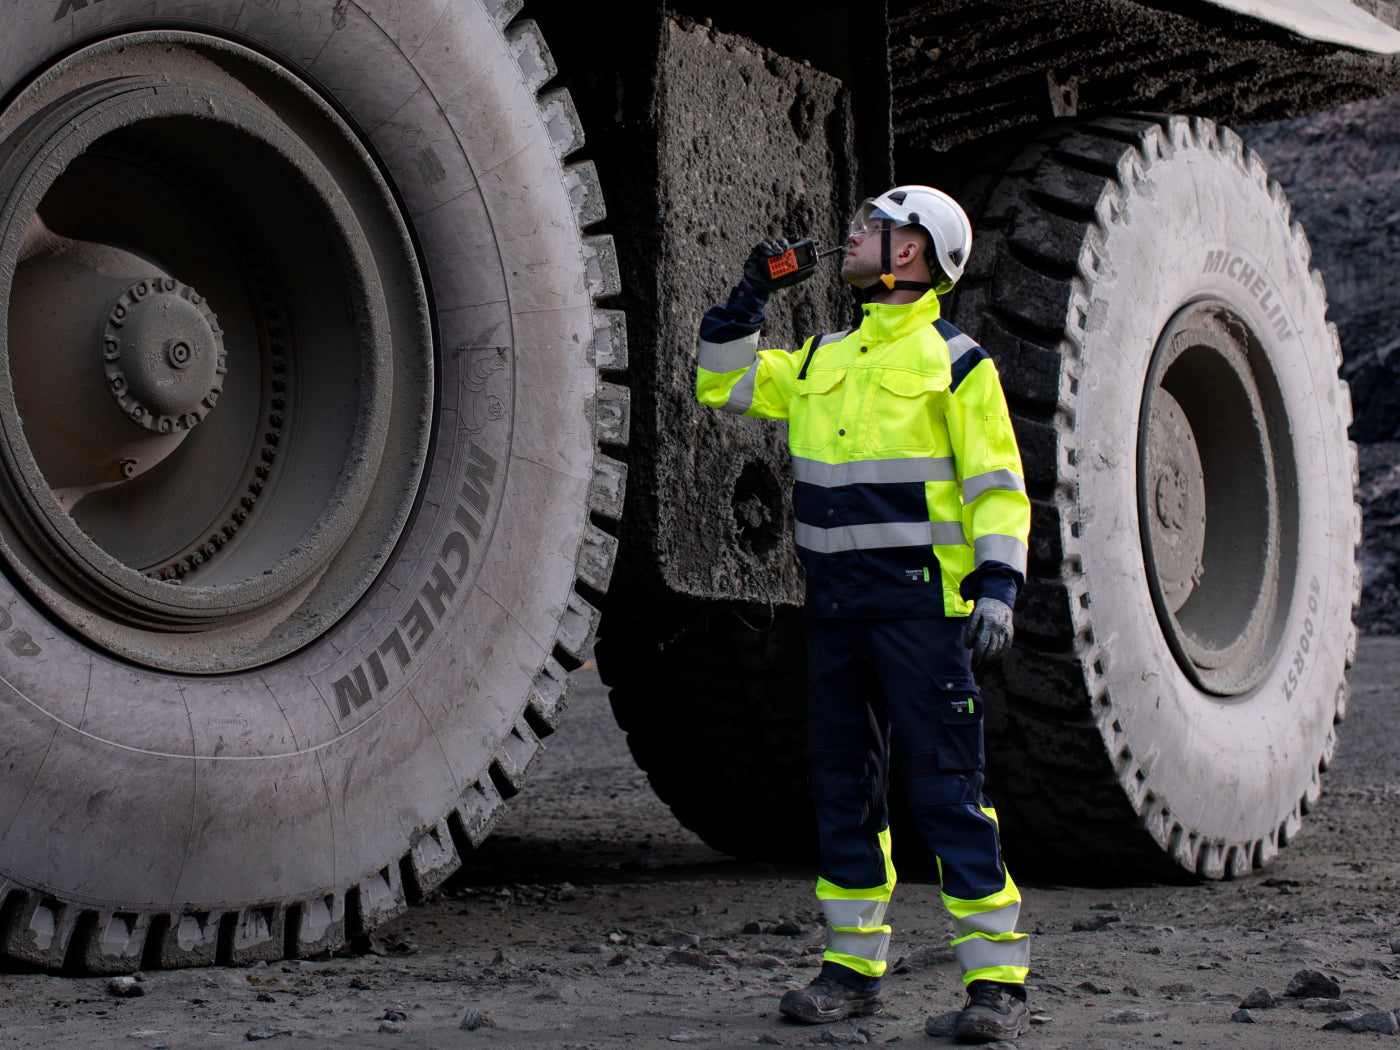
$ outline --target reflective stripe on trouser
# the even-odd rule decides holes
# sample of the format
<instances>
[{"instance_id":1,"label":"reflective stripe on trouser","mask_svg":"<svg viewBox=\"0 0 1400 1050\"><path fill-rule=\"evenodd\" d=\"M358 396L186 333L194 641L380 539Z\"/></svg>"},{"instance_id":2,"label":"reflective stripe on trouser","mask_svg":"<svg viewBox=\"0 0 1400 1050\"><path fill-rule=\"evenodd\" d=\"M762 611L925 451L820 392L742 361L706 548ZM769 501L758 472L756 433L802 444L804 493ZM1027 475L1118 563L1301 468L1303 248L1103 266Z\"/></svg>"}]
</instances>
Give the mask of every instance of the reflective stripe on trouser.
<instances>
[{"instance_id":1,"label":"reflective stripe on trouser","mask_svg":"<svg viewBox=\"0 0 1400 1050\"><path fill-rule=\"evenodd\" d=\"M865 977L878 978L884 974L892 928L884 923L885 911L896 882L890 847L890 836L887 828L878 834L878 844L884 860L885 881L882 885L866 888L845 888L819 877L815 894L822 906L827 929L824 961L842 965Z\"/></svg>"},{"instance_id":2,"label":"reflective stripe on trouser","mask_svg":"<svg viewBox=\"0 0 1400 1050\"><path fill-rule=\"evenodd\" d=\"M951 944L964 976L965 983L981 979L1020 984L1026 981L1029 959L1029 936L1015 932L1021 901L1019 891L1008 874L1002 891L978 900L962 900L943 893L943 903L954 919L957 934Z\"/></svg>"}]
</instances>

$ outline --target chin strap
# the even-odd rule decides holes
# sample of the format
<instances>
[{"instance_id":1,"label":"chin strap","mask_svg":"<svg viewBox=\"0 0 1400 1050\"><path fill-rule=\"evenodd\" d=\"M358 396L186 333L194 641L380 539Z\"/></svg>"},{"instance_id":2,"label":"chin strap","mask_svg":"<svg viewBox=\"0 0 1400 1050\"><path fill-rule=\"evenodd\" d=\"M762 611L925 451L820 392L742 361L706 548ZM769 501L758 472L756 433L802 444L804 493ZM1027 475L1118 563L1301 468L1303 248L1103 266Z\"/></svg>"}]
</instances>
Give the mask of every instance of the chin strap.
<instances>
[{"instance_id":1,"label":"chin strap","mask_svg":"<svg viewBox=\"0 0 1400 1050\"><path fill-rule=\"evenodd\" d=\"M878 281L888 290L904 289L925 292L934 288L935 283L901 280L896 280L893 271L891 255L892 251L892 228L887 226L881 229L881 274ZM875 286L873 285L863 291L867 300Z\"/></svg>"}]
</instances>

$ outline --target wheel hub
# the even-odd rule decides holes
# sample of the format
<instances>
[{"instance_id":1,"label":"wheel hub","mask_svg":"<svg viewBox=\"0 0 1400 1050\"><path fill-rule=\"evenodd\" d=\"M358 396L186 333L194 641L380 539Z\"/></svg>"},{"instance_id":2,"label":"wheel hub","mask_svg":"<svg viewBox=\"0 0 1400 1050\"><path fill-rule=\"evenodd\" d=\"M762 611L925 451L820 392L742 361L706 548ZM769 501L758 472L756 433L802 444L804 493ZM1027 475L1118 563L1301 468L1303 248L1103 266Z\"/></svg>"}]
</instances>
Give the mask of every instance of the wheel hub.
<instances>
[{"instance_id":1,"label":"wheel hub","mask_svg":"<svg viewBox=\"0 0 1400 1050\"><path fill-rule=\"evenodd\" d=\"M112 38L69 55L20 93L0 116L0 323L0 555L53 615L106 650L162 670L201 673L250 668L290 654L332 626L371 586L410 517L430 444L435 366L425 289L406 224L380 172L355 134L311 88L275 63L235 44L200 34L152 31Z\"/></svg>"},{"instance_id":2,"label":"wheel hub","mask_svg":"<svg viewBox=\"0 0 1400 1050\"><path fill-rule=\"evenodd\" d=\"M1148 542L1167 603L1174 613L1185 602L1204 571L1201 560L1206 529L1204 476L1191 427L1181 407L1166 390L1158 390L1153 398L1149 426L1147 478L1155 496L1152 505L1154 512L1148 516Z\"/></svg>"},{"instance_id":3,"label":"wheel hub","mask_svg":"<svg viewBox=\"0 0 1400 1050\"><path fill-rule=\"evenodd\" d=\"M140 476L167 459L217 403L227 366L221 329L212 310L197 292L134 254L110 245L61 237L46 228L37 215L31 219L21 249L9 322L11 372L27 441L44 476L68 510L90 493Z\"/></svg>"},{"instance_id":4,"label":"wheel hub","mask_svg":"<svg viewBox=\"0 0 1400 1050\"><path fill-rule=\"evenodd\" d=\"M136 281L119 296L108 315L102 336L102 359L109 390L124 414L133 422L147 430L162 434L193 429L217 403L226 369L226 354L216 316L196 290L169 276L157 276Z\"/></svg>"}]
</instances>

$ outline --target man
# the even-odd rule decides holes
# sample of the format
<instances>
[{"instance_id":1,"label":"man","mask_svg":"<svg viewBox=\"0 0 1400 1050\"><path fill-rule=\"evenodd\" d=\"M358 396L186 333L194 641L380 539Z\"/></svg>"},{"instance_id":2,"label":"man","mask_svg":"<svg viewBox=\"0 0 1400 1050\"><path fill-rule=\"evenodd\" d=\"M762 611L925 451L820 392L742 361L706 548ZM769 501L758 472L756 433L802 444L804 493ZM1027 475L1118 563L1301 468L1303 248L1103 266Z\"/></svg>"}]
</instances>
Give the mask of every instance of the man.
<instances>
[{"instance_id":1,"label":"man","mask_svg":"<svg viewBox=\"0 0 1400 1050\"><path fill-rule=\"evenodd\" d=\"M707 311L700 332L697 390L700 402L737 415L788 420L794 471L795 541L807 571L809 747L822 862L816 891L828 928L822 973L808 986L784 994L779 1011L793 1020L816 1024L879 1012L890 930L883 917L895 883L886 806L886 774L893 742L916 826L939 862L943 899L956 924L953 946L969 993L953 1032L963 1042L987 1042L1025 1034L1028 938L1015 932L1021 896L1002 864L995 813L983 797L982 703L971 671L999 659L1012 638L1012 608L1025 571L1030 516L1020 459L994 363L974 341L940 318L938 297L961 277L971 246L971 225L953 198L926 186L902 186L863 203L852 221L841 275L863 301L858 329L813 337L797 352L757 349L765 305L772 292L794 282L768 260L787 252L786 241L757 245L727 303Z\"/></svg>"}]
</instances>

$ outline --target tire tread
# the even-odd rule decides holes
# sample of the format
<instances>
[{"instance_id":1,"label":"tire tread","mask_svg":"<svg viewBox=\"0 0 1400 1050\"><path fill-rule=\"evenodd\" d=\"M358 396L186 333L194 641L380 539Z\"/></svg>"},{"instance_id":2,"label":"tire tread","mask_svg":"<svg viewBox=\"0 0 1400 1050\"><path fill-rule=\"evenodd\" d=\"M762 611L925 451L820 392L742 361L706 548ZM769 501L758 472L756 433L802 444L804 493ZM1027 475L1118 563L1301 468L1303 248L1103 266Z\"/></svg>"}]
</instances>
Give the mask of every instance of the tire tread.
<instances>
[{"instance_id":1,"label":"tire tread","mask_svg":"<svg viewBox=\"0 0 1400 1050\"><path fill-rule=\"evenodd\" d=\"M739 609L699 600L677 601L662 615L638 616L641 603L610 599L609 612L598 646L599 665L618 725L627 733L628 746L660 799L669 806L677 819L712 847L741 858L775 860L812 857L815 853L815 824L806 785L805 712L805 623L800 608ZM724 749L696 747L695 711L704 711L706 719L742 737L742 745ZM655 682L669 682L665 703L654 695ZM707 729L702 740L719 739Z\"/></svg>"}]
</instances>

